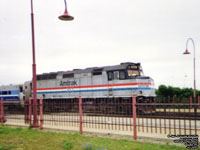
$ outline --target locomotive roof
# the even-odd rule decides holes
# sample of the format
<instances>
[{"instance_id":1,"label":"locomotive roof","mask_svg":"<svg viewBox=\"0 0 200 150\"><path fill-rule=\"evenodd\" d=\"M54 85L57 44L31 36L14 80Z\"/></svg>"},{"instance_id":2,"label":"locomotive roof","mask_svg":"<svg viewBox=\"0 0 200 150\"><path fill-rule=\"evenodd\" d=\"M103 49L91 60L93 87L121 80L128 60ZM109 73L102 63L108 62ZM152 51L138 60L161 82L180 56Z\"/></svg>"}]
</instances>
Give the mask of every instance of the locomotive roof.
<instances>
[{"instance_id":1,"label":"locomotive roof","mask_svg":"<svg viewBox=\"0 0 200 150\"><path fill-rule=\"evenodd\" d=\"M60 71L56 72L44 73L36 76L50 75L50 76L52 75L53 76L67 74L74 74L72 73L77 74L86 73L102 71L106 71L119 70L126 69L127 67L127 66L131 65L135 65L139 66L140 64L140 63L124 62L126 63L122 63L118 65L109 66L97 67L93 67L82 69L74 69L70 71Z\"/></svg>"}]
</instances>

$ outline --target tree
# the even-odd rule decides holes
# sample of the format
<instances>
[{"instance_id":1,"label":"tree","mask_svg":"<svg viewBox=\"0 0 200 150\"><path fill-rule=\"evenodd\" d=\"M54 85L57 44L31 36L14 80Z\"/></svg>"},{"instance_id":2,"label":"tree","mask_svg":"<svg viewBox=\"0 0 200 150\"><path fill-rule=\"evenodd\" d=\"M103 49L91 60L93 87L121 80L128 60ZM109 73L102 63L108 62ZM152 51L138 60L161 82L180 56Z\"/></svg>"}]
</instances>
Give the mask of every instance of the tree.
<instances>
[{"instance_id":1,"label":"tree","mask_svg":"<svg viewBox=\"0 0 200 150\"><path fill-rule=\"evenodd\" d=\"M193 89L191 88L183 88L168 86L164 85L160 85L158 89L157 88L156 93L157 97L169 97L167 96L174 97L188 97L192 95L193 95ZM200 91L197 90L197 95L200 95Z\"/></svg>"}]
</instances>

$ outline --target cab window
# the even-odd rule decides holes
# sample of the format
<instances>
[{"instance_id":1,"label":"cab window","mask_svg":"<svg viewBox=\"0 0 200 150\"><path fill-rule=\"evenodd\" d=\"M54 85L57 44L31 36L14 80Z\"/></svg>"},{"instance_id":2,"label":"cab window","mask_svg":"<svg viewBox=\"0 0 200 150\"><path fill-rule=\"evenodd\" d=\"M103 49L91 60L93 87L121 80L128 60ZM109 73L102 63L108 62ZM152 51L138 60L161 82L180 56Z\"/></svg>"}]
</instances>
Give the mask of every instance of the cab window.
<instances>
[{"instance_id":1,"label":"cab window","mask_svg":"<svg viewBox=\"0 0 200 150\"><path fill-rule=\"evenodd\" d=\"M125 72L124 71L120 71L119 74L119 79L121 80L125 79Z\"/></svg>"},{"instance_id":2,"label":"cab window","mask_svg":"<svg viewBox=\"0 0 200 150\"><path fill-rule=\"evenodd\" d=\"M114 71L114 78L112 79L117 80L119 79L119 71Z\"/></svg>"},{"instance_id":3,"label":"cab window","mask_svg":"<svg viewBox=\"0 0 200 150\"><path fill-rule=\"evenodd\" d=\"M113 72L108 72L108 78L109 82L111 80L113 80Z\"/></svg>"},{"instance_id":4,"label":"cab window","mask_svg":"<svg viewBox=\"0 0 200 150\"><path fill-rule=\"evenodd\" d=\"M139 70L128 70L127 73L128 73L128 77L130 77L139 76L140 74Z\"/></svg>"},{"instance_id":5,"label":"cab window","mask_svg":"<svg viewBox=\"0 0 200 150\"><path fill-rule=\"evenodd\" d=\"M108 77L108 79L109 81L114 80L122 80L126 79L126 74L124 70L119 70L121 71L110 71L107 73Z\"/></svg>"}]
</instances>

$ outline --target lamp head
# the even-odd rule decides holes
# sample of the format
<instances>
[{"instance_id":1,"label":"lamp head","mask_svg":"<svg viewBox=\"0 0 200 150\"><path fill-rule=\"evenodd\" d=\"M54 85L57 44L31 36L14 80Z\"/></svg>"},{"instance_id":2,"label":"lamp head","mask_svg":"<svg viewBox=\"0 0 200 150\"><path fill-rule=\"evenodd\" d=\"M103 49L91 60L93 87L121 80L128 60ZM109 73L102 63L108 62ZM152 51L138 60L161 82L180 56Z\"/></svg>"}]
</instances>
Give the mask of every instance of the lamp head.
<instances>
[{"instance_id":1,"label":"lamp head","mask_svg":"<svg viewBox=\"0 0 200 150\"><path fill-rule=\"evenodd\" d=\"M74 20L74 17L69 15L67 10L64 11L66 12L62 13L64 14L58 17L60 20L66 21L69 21Z\"/></svg>"},{"instance_id":2,"label":"lamp head","mask_svg":"<svg viewBox=\"0 0 200 150\"><path fill-rule=\"evenodd\" d=\"M182 54L190 54L190 52L186 49L184 53Z\"/></svg>"}]
</instances>

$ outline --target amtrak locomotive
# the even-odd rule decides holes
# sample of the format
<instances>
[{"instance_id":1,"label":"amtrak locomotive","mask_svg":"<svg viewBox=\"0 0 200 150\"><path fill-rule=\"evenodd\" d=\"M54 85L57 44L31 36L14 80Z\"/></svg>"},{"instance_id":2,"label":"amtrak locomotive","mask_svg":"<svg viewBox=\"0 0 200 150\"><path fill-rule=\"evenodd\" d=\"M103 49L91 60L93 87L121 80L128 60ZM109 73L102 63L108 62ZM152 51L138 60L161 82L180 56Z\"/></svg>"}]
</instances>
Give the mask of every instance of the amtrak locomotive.
<instances>
[{"instance_id":1,"label":"amtrak locomotive","mask_svg":"<svg viewBox=\"0 0 200 150\"><path fill-rule=\"evenodd\" d=\"M83 98L88 98L92 99L99 98L121 98L123 99L130 98L134 93L137 97L137 102L149 102L154 100L155 96L155 90L153 78L143 75L141 64L139 63L126 62L119 65L112 66L96 67L89 68L83 69L75 69L71 71L64 71L48 73L41 74L37 75L37 96L38 100L41 96L44 99L69 99L81 96ZM0 86L0 97L3 97L5 101L15 101L22 102L32 96L32 82L28 81L21 85L16 85Z\"/></svg>"},{"instance_id":2,"label":"amtrak locomotive","mask_svg":"<svg viewBox=\"0 0 200 150\"><path fill-rule=\"evenodd\" d=\"M80 96L83 98L94 98L117 97L131 97L134 93L142 100L144 100L155 97L155 90L153 80L149 77L143 76L143 72L139 63L122 63L119 65L113 66L97 67L82 69L74 69L73 71L59 72L54 73L42 74L37 76L37 92L38 98L43 96L43 99L48 98L72 98Z\"/></svg>"}]
</instances>

